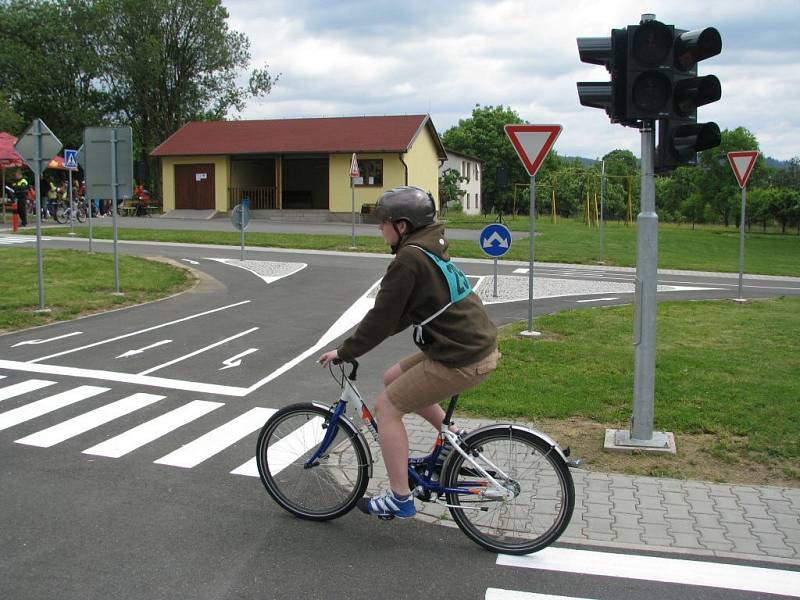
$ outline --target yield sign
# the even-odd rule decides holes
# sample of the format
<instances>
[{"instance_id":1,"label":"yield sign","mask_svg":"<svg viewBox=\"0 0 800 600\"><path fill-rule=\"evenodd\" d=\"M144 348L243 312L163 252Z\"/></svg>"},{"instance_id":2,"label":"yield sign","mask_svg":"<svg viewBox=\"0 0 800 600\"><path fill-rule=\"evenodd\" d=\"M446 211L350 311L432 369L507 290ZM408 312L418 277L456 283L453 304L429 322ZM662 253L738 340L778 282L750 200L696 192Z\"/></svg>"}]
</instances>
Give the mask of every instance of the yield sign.
<instances>
[{"instance_id":1,"label":"yield sign","mask_svg":"<svg viewBox=\"0 0 800 600\"><path fill-rule=\"evenodd\" d=\"M740 186L740 188L744 188L756 162L759 152L757 151L734 151L727 154L729 162Z\"/></svg>"},{"instance_id":2,"label":"yield sign","mask_svg":"<svg viewBox=\"0 0 800 600\"><path fill-rule=\"evenodd\" d=\"M523 164L531 177L535 175L549 151L562 131L562 125L520 125L506 124L504 129Z\"/></svg>"},{"instance_id":3,"label":"yield sign","mask_svg":"<svg viewBox=\"0 0 800 600\"><path fill-rule=\"evenodd\" d=\"M356 153L353 153L352 156L350 168L350 177L355 178L360 176L360 172L358 166Z\"/></svg>"}]
</instances>

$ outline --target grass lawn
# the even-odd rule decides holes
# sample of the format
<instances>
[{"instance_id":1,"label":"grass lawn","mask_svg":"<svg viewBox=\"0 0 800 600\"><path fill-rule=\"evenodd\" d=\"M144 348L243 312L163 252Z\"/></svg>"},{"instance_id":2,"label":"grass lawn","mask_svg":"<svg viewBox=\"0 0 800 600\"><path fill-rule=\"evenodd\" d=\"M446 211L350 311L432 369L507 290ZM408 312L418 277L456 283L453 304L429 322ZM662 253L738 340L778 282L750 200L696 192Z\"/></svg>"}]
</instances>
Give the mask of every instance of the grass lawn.
<instances>
[{"instance_id":1,"label":"grass lawn","mask_svg":"<svg viewBox=\"0 0 800 600\"><path fill-rule=\"evenodd\" d=\"M659 229L659 268L728 272L739 272L739 235L737 230L718 228L699 228L693 231L689 226L661 225ZM563 220L555 225L541 218L537 223L535 254L537 261L588 264L597 264L600 252L600 231L571 220ZM760 233L746 232L745 257L745 273L800 276L800 236L791 234ZM246 235L245 245L255 247L293 248L350 251L351 235L280 234L251 232ZM118 239L231 245L238 246L241 242L239 232L128 229L120 228ZM613 222L604 226L604 263L609 265L634 267L636 260L636 227ZM451 254L456 257L487 258L474 241L450 240ZM356 237L357 251L388 252L380 237ZM529 253L528 241L518 238L505 258L512 260L527 260ZM473 219L453 222L451 226L480 228L489 222ZM112 237L111 227L95 227L92 234L100 240ZM528 222L525 217L509 223L515 229L527 231ZM67 235L69 228L47 228L47 235ZM85 226L76 228L77 235L87 237L88 230Z\"/></svg>"},{"instance_id":2,"label":"grass lawn","mask_svg":"<svg viewBox=\"0 0 800 600\"><path fill-rule=\"evenodd\" d=\"M43 272L45 307L52 312L40 314L35 312L39 305L38 269L35 249L5 247L0 252L0 332L37 326L60 320L68 320L80 315L158 299L187 288L195 279L185 270L165 263L128 256L119 256L120 287L123 296L115 296L113 255L72 250L43 250Z\"/></svg>"},{"instance_id":3,"label":"grass lawn","mask_svg":"<svg viewBox=\"0 0 800 600\"><path fill-rule=\"evenodd\" d=\"M655 415L654 430L675 432L679 455L676 459L606 455L601 463L627 462L623 470L680 477L703 472L704 478L734 480L740 475L750 480L757 474L763 482L800 482L800 298L785 298L736 303L730 301L664 302L658 306ZM499 346L504 356L496 373L482 385L464 395L459 407L467 412L497 418L518 418L545 423L541 429L550 432L554 422L559 422L557 439L567 438L578 456L601 459L602 427L627 429L632 409L633 384L632 307L615 307L566 312L536 318L536 329L545 333L542 340L523 339L514 335L526 327L525 322L505 329ZM593 439L579 439L592 430ZM700 439L700 447L689 453ZM587 427L588 422L604 426Z\"/></svg>"}]
</instances>

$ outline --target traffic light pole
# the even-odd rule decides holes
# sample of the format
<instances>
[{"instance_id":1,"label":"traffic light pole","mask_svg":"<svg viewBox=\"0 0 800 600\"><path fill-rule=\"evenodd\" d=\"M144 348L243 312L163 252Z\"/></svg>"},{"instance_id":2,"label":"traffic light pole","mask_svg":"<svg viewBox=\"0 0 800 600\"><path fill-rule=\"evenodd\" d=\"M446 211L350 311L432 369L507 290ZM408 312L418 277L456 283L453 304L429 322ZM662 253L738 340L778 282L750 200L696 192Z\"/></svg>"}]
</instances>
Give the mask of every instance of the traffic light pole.
<instances>
[{"instance_id":1,"label":"traffic light pole","mask_svg":"<svg viewBox=\"0 0 800 600\"><path fill-rule=\"evenodd\" d=\"M635 292L634 345L635 349L633 414L630 431L617 430L615 434L615 445L619 448L642 448L674 452L674 437L669 433L653 431L655 375L656 325L657 304L658 218L655 207L654 157L655 153L655 121L644 120L641 129L641 208L637 218L637 259Z\"/></svg>"}]
</instances>

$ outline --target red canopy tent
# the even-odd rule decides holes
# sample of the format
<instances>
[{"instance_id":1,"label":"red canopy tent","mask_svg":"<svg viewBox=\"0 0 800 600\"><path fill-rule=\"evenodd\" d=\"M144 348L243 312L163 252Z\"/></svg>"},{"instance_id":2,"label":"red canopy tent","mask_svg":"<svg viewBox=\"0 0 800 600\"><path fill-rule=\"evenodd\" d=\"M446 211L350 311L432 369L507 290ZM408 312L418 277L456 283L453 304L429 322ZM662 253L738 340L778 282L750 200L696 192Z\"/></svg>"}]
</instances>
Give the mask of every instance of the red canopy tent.
<instances>
[{"instance_id":1,"label":"red canopy tent","mask_svg":"<svg viewBox=\"0 0 800 600\"><path fill-rule=\"evenodd\" d=\"M2 169L2 197L6 197L5 182L5 172L6 168L11 168L20 167L24 165L23 159L16 151L14 147L18 139L11 134L4 132L0 132L0 169Z\"/></svg>"}]
</instances>

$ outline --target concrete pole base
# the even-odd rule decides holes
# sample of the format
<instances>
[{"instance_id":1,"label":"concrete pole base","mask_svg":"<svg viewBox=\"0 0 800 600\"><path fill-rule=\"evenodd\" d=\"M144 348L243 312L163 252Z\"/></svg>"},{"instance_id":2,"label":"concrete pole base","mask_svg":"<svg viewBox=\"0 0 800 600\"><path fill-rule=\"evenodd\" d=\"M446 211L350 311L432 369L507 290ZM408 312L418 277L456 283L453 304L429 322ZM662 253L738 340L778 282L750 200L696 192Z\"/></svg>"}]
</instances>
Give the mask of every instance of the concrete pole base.
<instances>
[{"instance_id":1,"label":"concrete pole base","mask_svg":"<svg viewBox=\"0 0 800 600\"><path fill-rule=\"evenodd\" d=\"M735 298L734 300L733 298L733 302L741 303L745 303L749 300L745 298Z\"/></svg>"},{"instance_id":2,"label":"concrete pole base","mask_svg":"<svg viewBox=\"0 0 800 600\"><path fill-rule=\"evenodd\" d=\"M532 330L526 330L522 331L518 334L520 337L527 338L534 338L539 337L543 334L541 332Z\"/></svg>"},{"instance_id":3,"label":"concrete pole base","mask_svg":"<svg viewBox=\"0 0 800 600\"><path fill-rule=\"evenodd\" d=\"M637 451L668 454L676 454L676 448L674 436L672 432L653 432L651 440L642 440L631 438L629 430L606 429L605 433L604 450L611 452L630 452Z\"/></svg>"}]
</instances>

